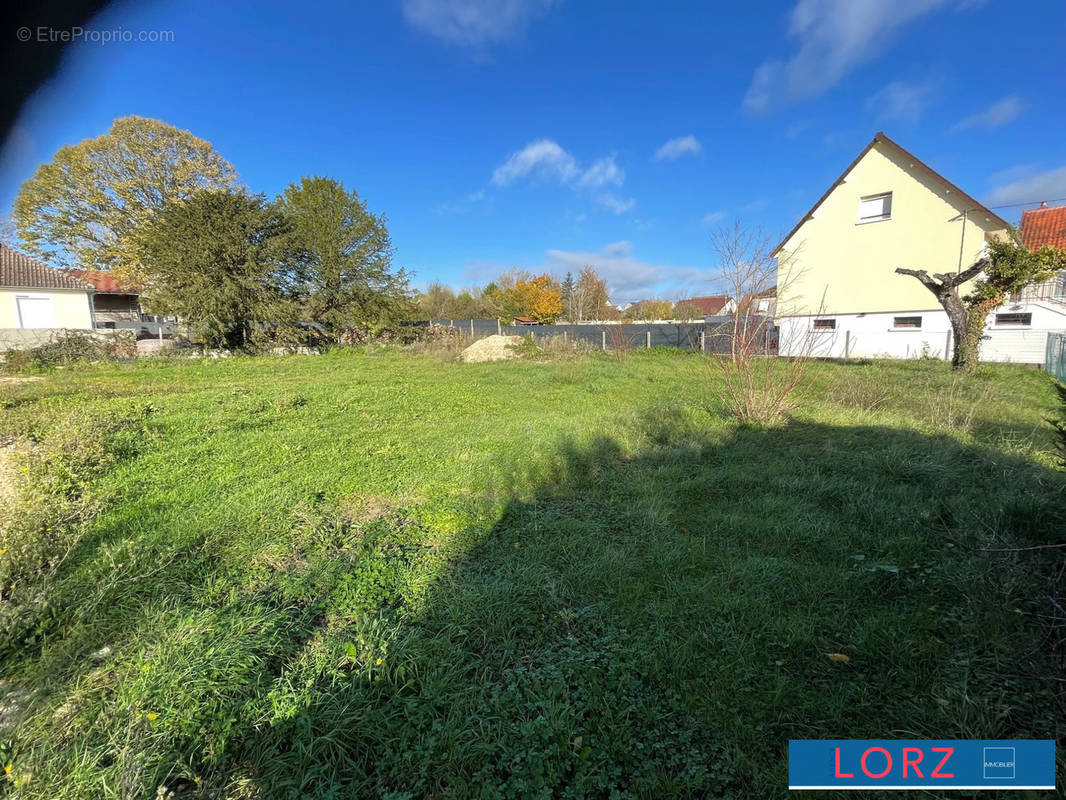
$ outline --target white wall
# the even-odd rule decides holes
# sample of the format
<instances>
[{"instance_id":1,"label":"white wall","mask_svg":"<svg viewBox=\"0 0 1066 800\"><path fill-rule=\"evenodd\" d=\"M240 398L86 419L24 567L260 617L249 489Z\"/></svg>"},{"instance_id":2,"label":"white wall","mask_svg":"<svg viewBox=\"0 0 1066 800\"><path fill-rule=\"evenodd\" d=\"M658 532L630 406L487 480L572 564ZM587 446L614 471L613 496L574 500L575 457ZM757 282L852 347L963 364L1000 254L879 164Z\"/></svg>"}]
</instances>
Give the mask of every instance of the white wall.
<instances>
[{"instance_id":1,"label":"white wall","mask_svg":"<svg viewBox=\"0 0 1066 800\"><path fill-rule=\"evenodd\" d=\"M23 289L1 288L0 293L0 329L15 329L20 328L17 300L18 296L45 297L50 300L57 329L92 329L93 325L89 292L84 291L47 289Z\"/></svg>"},{"instance_id":2,"label":"white wall","mask_svg":"<svg viewBox=\"0 0 1066 800\"><path fill-rule=\"evenodd\" d=\"M925 355L946 360L952 356L951 326L945 311L927 309L881 313L826 315L818 317L787 317L780 320L780 352L784 355L799 355L809 347L814 357L915 358ZM990 314L980 352L981 360L989 361L1040 364L1044 362L1048 332L1066 332L1066 307L1042 303L1020 303L1003 306ZM995 325L995 313L1032 313L1032 325L1025 327ZM894 328L893 323L896 316L921 316L922 329ZM817 319L836 319L836 329L832 331L813 330L813 320Z\"/></svg>"}]
</instances>

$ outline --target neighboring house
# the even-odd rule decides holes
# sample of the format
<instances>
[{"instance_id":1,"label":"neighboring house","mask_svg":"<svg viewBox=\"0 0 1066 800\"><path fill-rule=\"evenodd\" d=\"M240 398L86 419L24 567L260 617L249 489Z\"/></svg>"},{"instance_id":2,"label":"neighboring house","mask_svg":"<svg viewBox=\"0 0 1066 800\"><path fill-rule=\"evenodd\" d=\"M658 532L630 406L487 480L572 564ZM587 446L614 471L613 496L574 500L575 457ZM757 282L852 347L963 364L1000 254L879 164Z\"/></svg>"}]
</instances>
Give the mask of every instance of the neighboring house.
<instances>
[{"instance_id":1,"label":"neighboring house","mask_svg":"<svg viewBox=\"0 0 1066 800\"><path fill-rule=\"evenodd\" d=\"M1039 208L1023 211L1020 229L1021 241L1029 248L1035 250L1046 245L1066 249L1066 206L1049 208L1045 201ZM1066 274L1061 274L1046 282L1029 286L1011 300L1046 301L1066 304Z\"/></svg>"},{"instance_id":2,"label":"neighboring house","mask_svg":"<svg viewBox=\"0 0 1066 800\"><path fill-rule=\"evenodd\" d=\"M123 323L140 322L144 319L139 303L140 287L129 283L116 280L111 272L99 270L71 270L72 275L92 285L95 291L92 297L94 315L97 328L108 328L115 327L114 322Z\"/></svg>"},{"instance_id":3,"label":"neighboring house","mask_svg":"<svg viewBox=\"0 0 1066 800\"><path fill-rule=\"evenodd\" d=\"M965 269L979 259L989 241L1007 234L1009 223L879 132L773 251L778 260L778 300L776 314L780 329L780 350L784 355L808 352L815 356L912 358L924 355L950 359L953 347L949 318L934 296L915 278L894 273L897 266L943 273ZM1048 300L1018 299L990 313L980 356L985 360L1043 363L1048 331L1066 331L1066 304Z\"/></svg>"},{"instance_id":4,"label":"neighboring house","mask_svg":"<svg viewBox=\"0 0 1066 800\"><path fill-rule=\"evenodd\" d=\"M770 289L757 293L745 295L737 306L737 313L743 315L766 316L772 317L776 316L777 300L777 287L771 287Z\"/></svg>"},{"instance_id":5,"label":"neighboring house","mask_svg":"<svg viewBox=\"0 0 1066 800\"><path fill-rule=\"evenodd\" d=\"M67 329L93 329L93 323L91 295L94 287L66 272L52 268L5 245L0 245L0 329L27 329L44 330Z\"/></svg>"},{"instance_id":6,"label":"neighboring house","mask_svg":"<svg viewBox=\"0 0 1066 800\"><path fill-rule=\"evenodd\" d=\"M695 307L703 317L712 316L727 315L736 311L736 304L729 295L717 295L688 298L684 298L678 301L678 305Z\"/></svg>"}]
</instances>

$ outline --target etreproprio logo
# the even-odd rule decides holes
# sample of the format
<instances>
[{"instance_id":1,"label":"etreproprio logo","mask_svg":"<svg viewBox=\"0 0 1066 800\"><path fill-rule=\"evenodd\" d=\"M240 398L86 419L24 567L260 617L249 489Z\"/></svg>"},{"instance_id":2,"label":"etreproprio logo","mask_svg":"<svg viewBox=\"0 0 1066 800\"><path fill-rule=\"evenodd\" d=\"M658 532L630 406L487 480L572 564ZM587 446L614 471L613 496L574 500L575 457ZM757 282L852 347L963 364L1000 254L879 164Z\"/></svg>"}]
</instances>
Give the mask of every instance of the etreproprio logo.
<instances>
[{"instance_id":1,"label":"etreproprio logo","mask_svg":"<svg viewBox=\"0 0 1066 800\"><path fill-rule=\"evenodd\" d=\"M976 789L1055 789L1055 742L1051 740L790 740L789 745L789 789L860 789L864 790L923 789L959 790Z\"/></svg>"}]
</instances>

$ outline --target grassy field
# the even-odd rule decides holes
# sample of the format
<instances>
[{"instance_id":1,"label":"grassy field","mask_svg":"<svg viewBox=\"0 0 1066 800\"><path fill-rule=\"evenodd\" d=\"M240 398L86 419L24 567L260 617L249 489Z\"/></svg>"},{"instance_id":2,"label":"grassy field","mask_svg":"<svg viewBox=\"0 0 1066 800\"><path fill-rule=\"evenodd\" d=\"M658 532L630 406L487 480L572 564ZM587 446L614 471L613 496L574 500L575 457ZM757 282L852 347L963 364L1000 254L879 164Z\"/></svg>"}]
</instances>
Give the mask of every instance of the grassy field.
<instances>
[{"instance_id":1,"label":"grassy field","mask_svg":"<svg viewBox=\"0 0 1066 800\"><path fill-rule=\"evenodd\" d=\"M24 492L0 554L0 756L10 768L0 779L0 797L272 798L411 797L784 797L788 738L1063 738L1061 548L1066 484L1049 419L1062 416L1061 400L1048 376L1020 367L986 367L973 377L955 378L938 362L816 365L792 420L769 430L734 425L717 398L717 378L697 356L669 351L474 365L387 350L298 357L103 366L54 371L38 382L0 386L0 431L24 442L15 474Z\"/></svg>"}]
</instances>

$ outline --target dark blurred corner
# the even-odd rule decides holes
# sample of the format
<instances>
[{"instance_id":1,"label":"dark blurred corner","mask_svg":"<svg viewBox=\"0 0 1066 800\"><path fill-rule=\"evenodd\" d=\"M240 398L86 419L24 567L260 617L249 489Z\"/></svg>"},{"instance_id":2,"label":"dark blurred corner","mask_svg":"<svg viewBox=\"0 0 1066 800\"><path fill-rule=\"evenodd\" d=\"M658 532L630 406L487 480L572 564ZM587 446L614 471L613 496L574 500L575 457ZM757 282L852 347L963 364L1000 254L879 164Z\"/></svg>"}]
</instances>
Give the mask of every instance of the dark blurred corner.
<instances>
[{"instance_id":1,"label":"dark blurred corner","mask_svg":"<svg viewBox=\"0 0 1066 800\"><path fill-rule=\"evenodd\" d=\"M39 41L37 33L39 26L62 32L84 25L109 3L104 0L17 0L2 4L0 12L0 145L6 142L21 108L33 93L55 74L64 51L70 43Z\"/></svg>"}]
</instances>

